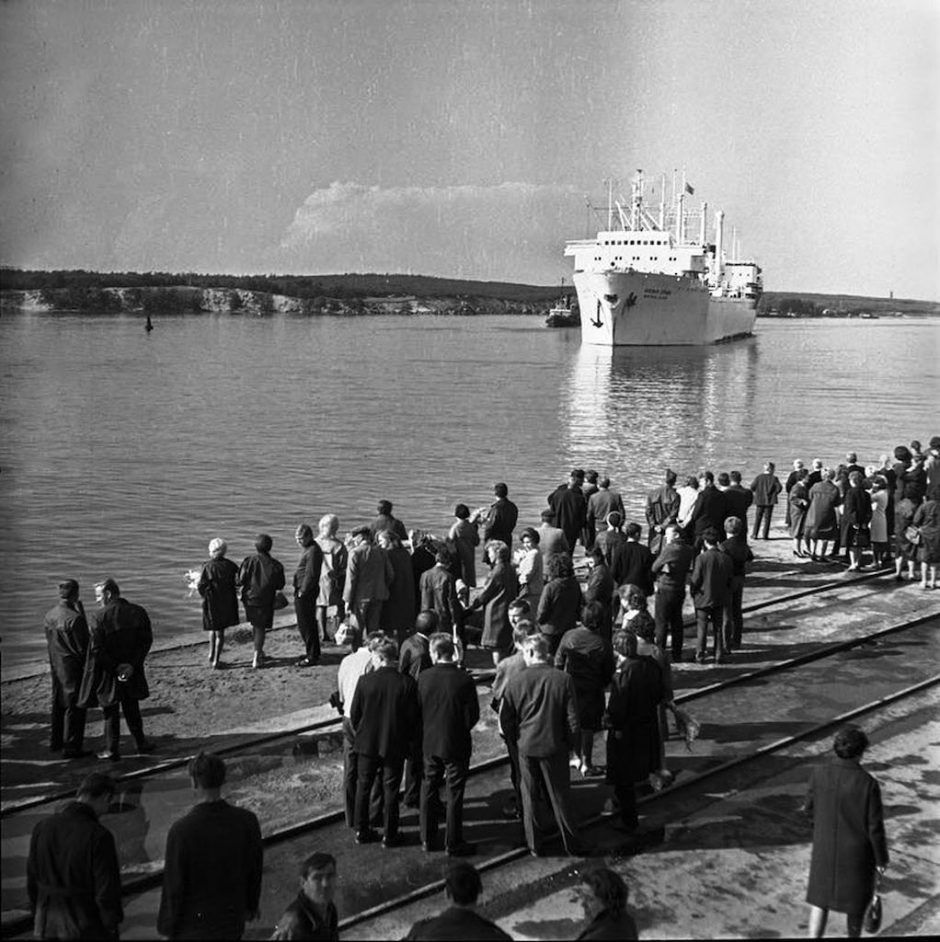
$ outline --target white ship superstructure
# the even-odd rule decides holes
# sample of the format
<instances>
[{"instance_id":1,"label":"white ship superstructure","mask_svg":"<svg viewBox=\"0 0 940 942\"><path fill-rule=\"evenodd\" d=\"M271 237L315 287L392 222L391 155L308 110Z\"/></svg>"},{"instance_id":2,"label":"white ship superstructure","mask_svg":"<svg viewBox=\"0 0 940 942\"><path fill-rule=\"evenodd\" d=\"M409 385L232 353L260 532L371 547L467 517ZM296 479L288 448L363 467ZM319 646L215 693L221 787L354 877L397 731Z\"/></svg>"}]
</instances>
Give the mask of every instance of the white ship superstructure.
<instances>
[{"instance_id":1,"label":"white ship superstructure","mask_svg":"<svg viewBox=\"0 0 940 942\"><path fill-rule=\"evenodd\" d=\"M631 345L703 345L752 334L761 289L761 268L754 262L723 258L723 212L715 213L715 242L706 241L708 206L702 203L697 240L686 236L693 220L685 207L685 197L694 191L685 183L674 193L672 218L667 218L664 184L657 218L644 206L644 180L640 171L632 183L632 198L629 210L609 196L606 228L598 232L596 238L566 242L565 255L574 257L574 282L578 294L583 342L608 346Z\"/></svg>"}]
</instances>

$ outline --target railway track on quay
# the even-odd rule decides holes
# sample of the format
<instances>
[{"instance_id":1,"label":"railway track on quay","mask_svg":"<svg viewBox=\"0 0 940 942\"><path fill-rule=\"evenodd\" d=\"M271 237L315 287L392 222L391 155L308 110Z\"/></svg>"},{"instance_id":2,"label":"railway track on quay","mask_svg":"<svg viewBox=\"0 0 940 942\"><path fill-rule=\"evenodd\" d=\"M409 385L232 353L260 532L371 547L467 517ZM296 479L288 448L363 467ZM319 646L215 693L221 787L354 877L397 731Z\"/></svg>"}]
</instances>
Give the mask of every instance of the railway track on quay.
<instances>
[{"instance_id":1,"label":"railway track on quay","mask_svg":"<svg viewBox=\"0 0 940 942\"><path fill-rule=\"evenodd\" d=\"M837 687L845 696L853 686L838 678L845 667L887 657L890 664L896 648L917 653L918 646L932 647L940 615L931 612L860 632L842 641L816 644L812 650L719 680L681 690L681 682L691 675L682 671L677 677L677 704L696 702L692 712L703 724L703 736L694 753L678 757L682 766L673 786L641 799L641 806L661 803L682 792L690 792L720 776L733 774L800 741L810 740L851 717L864 716L937 685L940 676L929 673L939 651L904 659L911 667L900 677L867 680L862 686L866 693L878 688L880 695L837 711L808 709L812 691ZM440 855L423 855L415 845L380 852L383 865L400 856L400 878L352 892L341 903L344 930L365 925L440 889ZM490 810L479 825L474 821L496 793L508 791L505 756L498 755L473 765L467 791L467 835L481 831L480 854L474 861L481 870L493 870L514 863L528 852L515 841L506 846L507 831L521 839L521 827L509 826ZM356 848L339 809L269 830L265 835L267 870L289 871L313 845L362 862L363 853L374 858L374 848ZM300 735L337 728L337 721L326 721L233 744L220 753L234 755L296 739ZM576 782L573 788L584 814L585 829L609 831L596 799L607 791L595 781ZM747 611L764 610L867 581L879 574L867 574L862 577L786 594L748 606ZM735 755L727 755L728 725L724 718L735 714L764 717L762 735L743 735ZM150 896L162 877L161 869L125 879L124 890L127 897ZM153 779L181 768L189 757L179 757L121 776L121 782ZM59 792L33 798L30 804L4 809L5 818L36 809L72 794ZM805 688L796 701L800 720L770 720L767 715L795 708L791 698L776 696L776 689L791 690ZM767 733L788 722L797 727L786 735L768 738ZM5 922L3 936L26 930L25 924ZM403 808L403 824L412 831L409 813ZM755 696L769 701L758 708L751 702ZM703 678L704 672L692 669L691 676ZM281 902L289 881L280 885Z\"/></svg>"},{"instance_id":2,"label":"railway track on quay","mask_svg":"<svg viewBox=\"0 0 940 942\"><path fill-rule=\"evenodd\" d=\"M275 748L281 743L292 743L302 736L339 734L341 727L341 717L336 716L258 735L251 735L212 750L219 755L228 758L255 752L260 749ZM878 570L849 579L841 578L745 605L742 612L747 615L862 584L885 575L889 570ZM192 753L148 761L141 767L113 776L120 783L141 782L185 767L191 758ZM75 795L74 788L59 788L20 800L3 801L0 805L0 819L4 819L25 811L67 800ZM477 670L472 672L478 685L492 681L493 670ZM794 658L760 670L769 673L786 668ZM691 691L676 698L677 702L700 695L701 691ZM822 646L819 651L804 656L810 658L826 655L827 646ZM715 685L739 683L743 678L739 676ZM198 646L196 642L187 642L177 646L183 648ZM686 620L686 629L694 626L694 621ZM866 643L862 640L849 640L849 644ZM281 629L293 627L284 624Z\"/></svg>"}]
</instances>

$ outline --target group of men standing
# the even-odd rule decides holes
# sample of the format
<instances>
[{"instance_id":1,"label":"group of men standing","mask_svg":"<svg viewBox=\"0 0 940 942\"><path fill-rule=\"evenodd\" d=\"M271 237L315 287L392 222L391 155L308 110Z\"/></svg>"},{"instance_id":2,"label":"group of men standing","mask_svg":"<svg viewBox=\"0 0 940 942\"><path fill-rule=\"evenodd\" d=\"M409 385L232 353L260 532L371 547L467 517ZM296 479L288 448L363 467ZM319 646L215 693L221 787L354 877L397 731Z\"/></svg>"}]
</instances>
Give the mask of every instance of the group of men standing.
<instances>
[{"instance_id":1,"label":"group of men standing","mask_svg":"<svg viewBox=\"0 0 940 942\"><path fill-rule=\"evenodd\" d=\"M143 664L153 642L152 625L145 609L124 599L116 582L109 578L94 587L99 609L92 618L90 628L80 597L78 581L68 579L59 585L59 602L45 616L44 624L52 677L52 695L50 749L68 759L77 759L90 754L84 747L86 709L99 705L103 712L105 748L97 757L114 761L120 758L120 716L122 712L134 740L137 754L146 754L154 748L144 735L140 701L149 698L149 688Z\"/></svg>"}]
</instances>

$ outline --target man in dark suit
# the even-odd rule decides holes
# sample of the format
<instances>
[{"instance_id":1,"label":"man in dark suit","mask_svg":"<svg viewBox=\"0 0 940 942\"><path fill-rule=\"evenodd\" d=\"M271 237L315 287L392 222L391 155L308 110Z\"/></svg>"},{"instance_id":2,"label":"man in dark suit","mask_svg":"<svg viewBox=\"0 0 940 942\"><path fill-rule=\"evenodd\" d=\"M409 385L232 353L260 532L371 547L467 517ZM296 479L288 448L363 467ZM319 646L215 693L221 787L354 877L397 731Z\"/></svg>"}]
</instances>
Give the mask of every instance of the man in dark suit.
<instances>
[{"instance_id":1,"label":"man in dark suit","mask_svg":"<svg viewBox=\"0 0 940 942\"><path fill-rule=\"evenodd\" d=\"M564 533L567 541L573 552L576 541L582 537L582 532L586 524L587 516L587 504L581 489L577 473L573 471L569 476L567 485L564 489L555 491L550 497L550 506L554 512L557 525Z\"/></svg>"},{"instance_id":2,"label":"man in dark suit","mask_svg":"<svg viewBox=\"0 0 940 942\"><path fill-rule=\"evenodd\" d=\"M94 618L79 701L83 707L101 705L104 716L105 749L97 757L114 761L119 760L120 716L122 709L129 730L134 738L138 755L152 752L154 747L145 737L139 701L149 698L149 687L144 671L144 662L153 640L150 619L145 609L124 599L116 582L111 578L95 586L96 600L101 608Z\"/></svg>"},{"instance_id":3,"label":"man in dark suit","mask_svg":"<svg viewBox=\"0 0 940 942\"><path fill-rule=\"evenodd\" d=\"M371 653L375 670L361 676L357 684L350 711L350 720L354 736L353 750L357 756L357 782L355 822L357 843L367 843L377 840L378 836L369 825L370 795L375 778L381 773L384 790L384 828L383 845L389 847L399 844L399 789L402 778L404 760L411 750L415 737L420 735L420 714L417 696L417 685L411 675L399 673L395 664L398 652L396 643L390 638L377 643Z\"/></svg>"},{"instance_id":4,"label":"man in dark suit","mask_svg":"<svg viewBox=\"0 0 940 942\"><path fill-rule=\"evenodd\" d=\"M420 807L420 827L422 846L425 851L435 850L438 825L438 798L441 785L446 782L446 816L445 849L449 855L458 856L469 853L472 849L463 839L462 825L464 792L472 752L471 731L480 718L479 703L475 685L470 675L457 666L455 659L455 646L450 634L436 633L430 639L431 668L423 672L418 679L418 695L422 716L424 771Z\"/></svg>"},{"instance_id":5,"label":"man in dark suit","mask_svg":"<svg viewBox=\"0 0 940 942\"><path fill-rule=\"evenodd\" d=\"M98 821L107 811L115 790L114 781L107 775L92 773L80 783L75 801L67 804L57 813L38 822L32 831L26 869L28 898L34 921L34 936L38 939L117 939L119 926L123 918L121 880L113 834Z\"/></svg>"},{"instance_id":6,"label":"man in dark suit","mask_svg":"<svg viewBox=\"0 0 940 942\"><path fill-rule=\"evenodd\" d=\"M760 538L766 541L769 537L769 530L773 508L783 487L775 474L775 466L773 462L767 462L762 473L755 478L751 485L756 511L752 534L752 539L757 539L761 530Z\"/></svg>"},{"instance_id":7,"label":"man in dark suit","mask_svg":"<svg viewBox=\"0 0 940 942\"><path fill-rule=\"evenodd\" d=\"M716 531L710 529L703 534L704 550L695 561L690 586L695 607L697 628L697 642L696 661L703 664L706 660L708 625L712 626L714 637L714 658L716 663L721 663L728 657L723 638L723 626L724 612L731 589L734 565L730 557L717 548L722 535Z\"/></svg>"},{"instance_id":8,"label":"man in dark suit","mask_svg":"<svg viewBox=\"0 0 940 942\"><path fill-rule=\"evenodd\" d=\"M648 547L639 542L643 530L639 524L632 522L625 527L625 541L613 550L611 565L611 573L617 586L628 584L636 585L647 597L653 593L653 582L652 571L653 557Z\"/></svg>"},{"instance_id":9,"label":"man in dark suit","mask_svg":"<svg viewBox=\"0 0 940 942\"><path fill-rule=\"evenodd\" d=\"M727 503L723 493L715 487L714 474L710 471L705 471L702 476L698 496L686 525L686 538L691 542L695 551L700 551L702 546L702 534L709 528L721 531L726 517Z\"/></svg>"},{"instance_id":10,"label":"man in dark suit","mask_svg":"<svg viewBox=\"0 0 940 942\"><path fill-rule=\"evenodd\" d=\"M537 530L539 537L538 549L542 557L543 566L549 557L558 553L569 553L573 550L573 546L569 544L563 530L555 525L555 514L550 508L541 512L541 523Z\"/></svg>"},{"instance_id":11,"label":"man in dark suit","mask_svg":"<svg viewBox=\"0 0 940 942\"><path fill-rule=\"evenodd\" d=\"M368 526L359 526L352 531L353 547L349 554L343 598L347 611L355 615L364 639L379 629L383 602L389 598L389 589L394 579L394 571L385 551L374 543L371 531Z\"/></svg>"},{"instance_id":12,"label":"man in dark suit","mask_svg":"<svg viewBox=\"0 0 940 942\"><path fill-rule=\"evenodd\" d=\"M677 477L676 473L670 469L666 469L664 484L647 494L645 511L648 528L648 545L651 552L654 556L658 555L662 547L665 527L676 520L679 510L680 498L675 488Z\"/></svg>"},{"instance_id":13,"label":"man in dark suit","mask_svg":"<svg viewBox=\"0 0 940 942\"><path fill-rule=\"evenodd\" d=\"M739 517L744 523L744 533L746 538L748 530L748 510L753 502L754 496L752 491L742 485L741 472L734 470L729 473L730 484L723 492L726 505L727 515Z\"/></svg>"},{"instance_id":14,"label":"man in dark suit","mask_svg":"<svg viewBox=\"0 0 940 942\"><path fill-rule=\"evenodd\" d=\"M421 611L415 620L415 631L403 641L399 653L398 668L401 673L407 673L417 682L420 674L432 666L432 660L430 650L430 636L440 629L438 615L433 611ZM410 754L406 758L404 774L405 778L404 800L406 807L419 808L424 764L421 739L415 738Z\"/></svg>"},{"instance_id":15,"label":"man in dark suit","mask_svg":"<svg viewBox=\"0 0 940 942\"><path fill-rule=\"evenodd\" d=\"M663 550L653 563L652 569L657 585L654 607L655 631L655 643L665 652L667 633L671 641L672 660L677 663L681 661L684 638L683 609L688 573L692 566L694 553L690 545L681 540L678 526L673 524L666 527Z\"/></svg>"},{"instance_id":16,"label":"man in dark suit","mask_svg":"<svg viewBox=\"0 0 940 942\"><path fill-rule=\"evenodd\" d=\"M501 942L512 938L497 926L476 912L477 901L482 891L482 884L476 869L469 863L461 861L450 864L445 879L445 896L450 904L440 915L417 922L403 939L408 940L476 940L480 942Z\"/></svg>"},{"instance_id":17,"label":"man in dark suit","mask_svg":"<svg viewBox=\"0 0 940 942\"><path fill-rule=\"evenodd\" d=\"M574 682L570 675L553 667L550 661L548 643L542 635L533 635L523 642L523 654L526 667L510 680L503 692L500 705L500 726L507 740L518 743L523 820L527 845L532 856L541 855L546 834L544 823L546 801L551 807L566 850L570 854L580 854L581 845L571 807L568 753L581 741Z\"/></svg>"},{"instance_id":18,"label":"man in dark suit","mask_svg":"<svg viewBox=\"0 0 940 942\"><path fill-rule=\"evenodd\" d=\"M321 652L319 633L316 617L317 602L320 591L320 578L323 561L323 551L314 538L312 528L307 524L302 524L297 527L295 535L296 541L303 551L293 576L294 607L298 630L305 648L305 654L298 662L298 666L308 667L318 664Z\"/></svg>"},{"instance_id":19,"label":"man in dark suit","mask_svg":"<svg viewBox=\"0 0 940 942\"><path fill-rule=\"evenodd\" d=\"M50 750L56 751L62 750L65 759L78 758L88 754L83 748L86 711L78 705L79 695L89 639L89 632L83 608L79 599L79 583L70 579L59 584L59 603L46 614L44 622L52 679L52 696Z\"/></svg>"},{"instance_id":20,"label":"man in dark suit","mask_svg":"<svg viewBox=\"0 0 940 942\"><path fill-rule=\"evenodd\" d=\"M485 515L483 526L484 530L483 535L484 543L494 539L504 542L507 546L512 547L512 534L518 519L518 509L515 503L508 499L508 486L504 483L498 483L493 486L496 499Z\"/></svg>"},{"instance_id":21,"label":"man in dark suit","mask_svg":"<svg viewBox=\"0 0 940 942\"><path fill-rule=\"evenodd\" d=\"M263 855L260 825L254 813L230 804L220 797L226 771L224 760L210 753L200 752L189 763L188 772L199 801L185 816L173 823L167 835L163 885L157 923L158 932L171 939L241 939L247 922L258 917L262 877Z\"/></svg>"}]
</instances>

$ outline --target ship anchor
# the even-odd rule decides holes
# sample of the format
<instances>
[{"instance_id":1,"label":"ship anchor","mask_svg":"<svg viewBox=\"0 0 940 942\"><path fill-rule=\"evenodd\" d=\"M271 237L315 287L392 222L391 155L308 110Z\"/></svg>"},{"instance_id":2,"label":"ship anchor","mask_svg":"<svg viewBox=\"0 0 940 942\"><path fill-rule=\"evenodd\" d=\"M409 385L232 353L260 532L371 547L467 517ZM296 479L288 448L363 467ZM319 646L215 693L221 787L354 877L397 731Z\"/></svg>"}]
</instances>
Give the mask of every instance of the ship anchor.
<instances>
[{"instance_id":1,"label":"ship anchor","mask_svg":"<svg viewBox=\"0 0 940 942\"><path fill-rule=\"evenodd\" d=\"M601 308L601 303L598 299L597 306L597 320L591 319L590 322L594 327L599 328L603 326L603 322L600 316Z\"/></svg>"},{"instance_id":2,"label":"ship anchor","mask_svg":"<svg viewBox=\"0 0 940 942\"><path fill-rule=\"evenodd\" d=\"M627 298L625 302L625 307L628 308L632 307L636 304L637 298L635 293L631 292Z\"/></svg>"}]
</instances>

